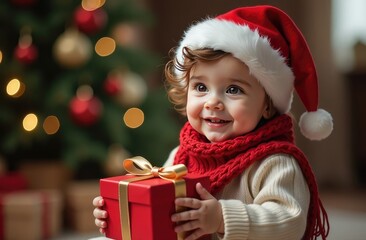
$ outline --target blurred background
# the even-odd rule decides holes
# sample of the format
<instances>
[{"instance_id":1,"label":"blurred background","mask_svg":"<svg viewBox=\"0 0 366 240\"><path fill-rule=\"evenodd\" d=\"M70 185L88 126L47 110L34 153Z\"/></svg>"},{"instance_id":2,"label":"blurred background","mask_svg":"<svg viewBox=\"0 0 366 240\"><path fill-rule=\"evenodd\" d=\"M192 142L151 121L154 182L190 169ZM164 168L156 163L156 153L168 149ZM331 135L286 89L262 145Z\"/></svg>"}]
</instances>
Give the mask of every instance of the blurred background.
<instances>
[{"instance_id":1,"label":"blurred background","mask_svg":"<svg viewBox=\"0 0 366 240\"><path fill-rule=\"evenodd\" d=\"M291 16L303 33L313 54L319 77L320 107L330 111L334 119L334 131L330 137L320 142L311 142L300 135L296 127L296 142L306 154L316 174L322 199L330 214L331 230L330 239L364 239L366 222L366 174L366 109L366 2L362 0L296 0L268 1L240 0L161 1L142 0L5 0L0 3L0 204L0 239L22 239L22 233L30 239L50 238L55 239L81 239L98 235L92 215L91 200L99 194L99 178L123 174L121 162L129 156L142 155L159 167L163 164L171 149L177 145L179 130L185 119L177 114L168 101L163 84L163 70L170 49L177 45L185 29L193 22L209 16L213 17L236 7L263 4L269 4L281 8ZM37 224L22 232L13 230L19 228L17 208L25 202L34 206L49 206L50 223L48 227L42 224L42 211L26 210L21 218ZM297 120L305 109L295 96L292 110Z\"/></svg>"}]
</instances>

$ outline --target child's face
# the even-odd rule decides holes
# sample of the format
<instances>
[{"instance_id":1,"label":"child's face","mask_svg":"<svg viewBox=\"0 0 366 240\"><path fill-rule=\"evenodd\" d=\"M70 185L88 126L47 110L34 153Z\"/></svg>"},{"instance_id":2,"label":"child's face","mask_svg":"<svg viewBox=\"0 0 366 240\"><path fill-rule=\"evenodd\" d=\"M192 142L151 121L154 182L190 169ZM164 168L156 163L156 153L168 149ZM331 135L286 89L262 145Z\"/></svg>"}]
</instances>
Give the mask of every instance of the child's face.
<instances>
[{"instance_id":1,"label":"child's face","mask_svg":"<svg viewBox=\"0 0 366 240\"><path fill-rule=\"evenodd\" d=\"M206 63L198 61L192 70L189 81L186 110L188 119L194 129L205 136L211 142L217 142L227 140L247 133L254 130L264 113L267 107L264 89L254 77L249 74L249 70L247 66L239 60L230 55L228 55L217 61Z\"/></svg>"}]
</instances>

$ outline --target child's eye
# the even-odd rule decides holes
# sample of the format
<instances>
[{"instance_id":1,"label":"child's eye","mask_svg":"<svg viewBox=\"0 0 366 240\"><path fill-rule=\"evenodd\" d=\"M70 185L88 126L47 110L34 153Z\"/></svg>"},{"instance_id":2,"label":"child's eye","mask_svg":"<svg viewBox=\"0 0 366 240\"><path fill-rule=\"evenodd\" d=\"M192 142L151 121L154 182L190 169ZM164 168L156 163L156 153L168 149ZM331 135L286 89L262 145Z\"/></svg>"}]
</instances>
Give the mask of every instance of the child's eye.
<instances>
[{"instance_id":1,"label":"child's eye","mask_svg":"<svg viewBox=\"0 0 366 240\"><path fill-rule=\"evenodd\" d=\"M207 91L207 87L203 84L201 83L199 83L195 85L195 90L197 90L199 92L206 92Z\"/></svg>"},{"instance_id":2,"label":"child's eye","mask_svg":"<svg viewBox=\"0 0 366 240\"><path fill-rule=\"evenodd\" d=\"M238 94L243 93L243 90L240 88L236 86L230 86L227 90L226 92L229 94Z\"/></svg>"}]
</instances>

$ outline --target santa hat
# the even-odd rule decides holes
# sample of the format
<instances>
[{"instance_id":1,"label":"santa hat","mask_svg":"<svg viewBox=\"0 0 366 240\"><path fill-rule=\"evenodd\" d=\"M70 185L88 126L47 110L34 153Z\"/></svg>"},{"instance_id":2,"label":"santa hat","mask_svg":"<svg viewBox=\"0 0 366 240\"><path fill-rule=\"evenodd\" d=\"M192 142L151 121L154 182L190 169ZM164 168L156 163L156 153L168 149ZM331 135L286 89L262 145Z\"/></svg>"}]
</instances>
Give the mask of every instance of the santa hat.
<instances>
[{"instance_id":1,"label":"santa hat","mask_svg":"<svg viewBox=\"0 0 366 240\"><path fill-rule=\"evenodd\" d=\"M299 123L302 134L312 140L320 140L329 136L333 129L333 123L331 115L323 109L318 109L318 88L316 71L312 57L307 44L301 32L287 14L277 8L270 6L255 6L238 8L214 18L208 18L191 26L185 33L176 51L177 60L182 63L184 59L182 52L183 47L194 49L210 48L216 50L221 50L230 53L248 66L251 74L256 77L272 100L275 107L281 113L286 113L290 111L293 97L293 88L297 92L307 111L301 117Z\"/></svg>"}]
</instances>

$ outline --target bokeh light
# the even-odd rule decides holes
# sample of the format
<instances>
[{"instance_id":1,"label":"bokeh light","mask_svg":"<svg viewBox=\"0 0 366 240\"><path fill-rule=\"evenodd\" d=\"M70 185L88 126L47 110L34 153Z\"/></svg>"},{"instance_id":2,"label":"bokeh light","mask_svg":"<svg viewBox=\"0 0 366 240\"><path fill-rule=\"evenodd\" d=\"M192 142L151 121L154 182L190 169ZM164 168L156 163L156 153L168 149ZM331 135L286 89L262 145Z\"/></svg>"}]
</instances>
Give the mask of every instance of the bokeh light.
<instances>
[{"instance_id":1,"label":"bokeh light","mask_svg":"<svg viewBox=\"0 0 366 240\"><path fill-rule=\"evenodd\" d=\"M123 119L126 126L130 128L137 128L141 126L143 124L144 120L144 114L142 110L138 108L129 108L125 113Z\"/></svg>"},{"instance_id":2,"label":"bokeh light","mask_svg":"<svg viewBox=\"0 0 366 240\"><path fill-rule=\"evenodd\" d=\"M79 87L78 88L76 92L76 95L78 99L85 101L86 101L90 100L93 96L94 93L92 87L88 85L83 85Z\"/></svg>"},{"instance_id":3,"label":"bokeh light","mask_svg":"<svg viewBox=\"0 0 366 240\"><path fill-rule=\"evenodd\" d=\"M116 48L116 43L114 39L109 37L101 37L97 42L95 46L95 50L98 55L102 57L104 57L108 56L114 52Z\"/></svg>"},{"instance_id":4,"label":"bokeh light","mask_svg":"<svg viewBox=\"0 0 366 240\"><path fill-rule=\"evenodd\" d=\"M57 133L60 127L60 123L57 117L50 115L52 116L48 116L44 121L43 126L44 131L49 135L51 135Z\"/></svg>"},{"instance_id":5,"label":"bokeh light","mask_svg":"<svg viewBox=\"0 0 366 240\"><path fill-rule=\"evenodd\" d=\"M101 7L105 4L105 0L82 0L82 3L81 4L82 8L86 10L87 11L92 11L97 9Z\"/></svg>"},{"instance_id":6,"label":"bokeh light","mask_svg":"<svg viewBox=\"0 0 366 240\"><path fill-rule=\"evenodd\" d=\"M25 86L22 82L15 78L11 80L10 80L7 85L6 87L6 91L9 96L16 97L20 97L25 91Z\"/></svg>"},{"instance_id":7,"label":"bokeh light","mask_svg":"<svg viewBox=\"0 0 366 240\"><path fill-rule=\"evenodd\" d=\"M26 115L23 120L23 128L27 131L32 131L37 127L38 123L38 118L34 113L30 113Z\"/></svg>"},{"instance_id":8,"label":"bokeh light","mask_svg":"<svg viewBox=\"0 0 366 240\"><path fill-rule=\"evenodd\" d=\"M3 55L1 49L0 52L0 63L2 63Z\"/></svg>"}]
</instances>

